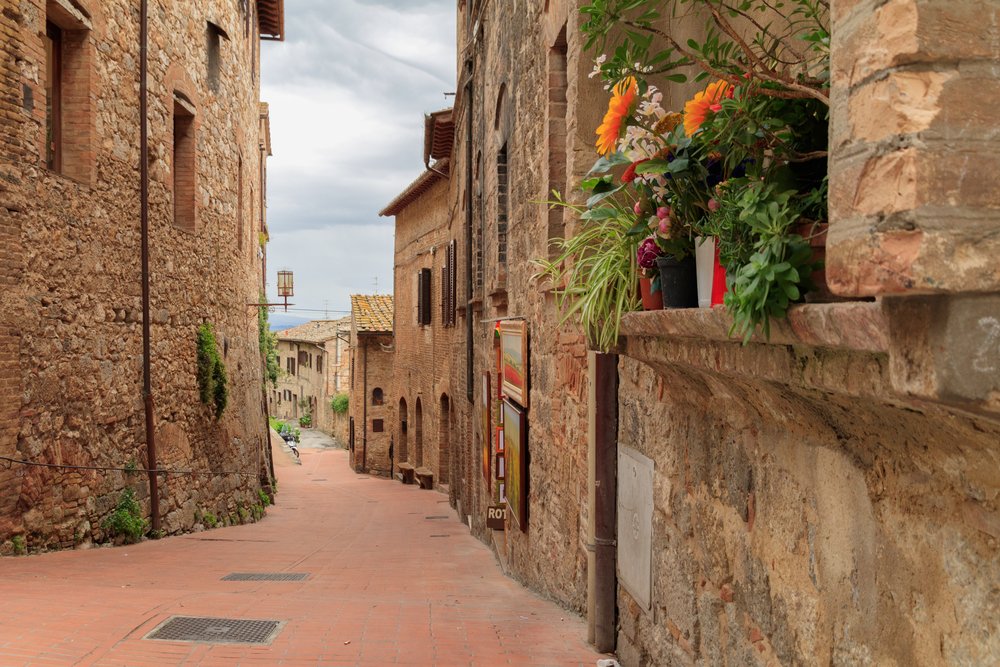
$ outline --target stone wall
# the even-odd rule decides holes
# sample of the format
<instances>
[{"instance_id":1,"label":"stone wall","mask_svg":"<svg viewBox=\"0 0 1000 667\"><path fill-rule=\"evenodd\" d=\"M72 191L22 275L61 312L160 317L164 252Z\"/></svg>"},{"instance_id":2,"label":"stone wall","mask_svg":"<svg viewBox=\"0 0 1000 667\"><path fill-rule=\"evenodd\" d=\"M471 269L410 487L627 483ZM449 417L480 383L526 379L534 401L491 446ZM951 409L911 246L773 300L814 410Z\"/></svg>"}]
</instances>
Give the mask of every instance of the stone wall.
<instances>
[{"instance_id":1,"label":"stone wall","mask_svg":"<svg viewBox=\"0 0 1000 667\"><path fill-rule=\"evenodd\" d=\"M45 63L46 3L42 0L3 2L2 79L3 214L0 277L17 276L17 288L4 290L4 319L0 326L0 453L29 462L114 468L145 464L142 388L139 223L138 24L134 4L120 0L77 2L89 16L89 30L65 34L65 42L80 50L67 60L67 91L75 100L64 108L64 164L61 173L45 168ZM259 227L259 96L254 29L244 31L245 19L234 4L221 1L152 6L150 15L149 106L152 378L160 466L199 473L170 475L161 483L163 527L168 533L192 528L196 510L208 509L220 515L253 500L263 465L264 432L256 319L246 304L256 302L261 281L255 241ZM100 524L128 480L115 472L17 466L0 474L0 539L23 534L30 548L68 546L104 537ZM197 116L197 229L192 233L173 226L171 169L175 91L185 95ZM229 377L229 407L219 421L198 399L195 362L196 333L201 322L213 323ZM224 29L219 87L212 90L207 81L206 29L209 20ZM146 485L136 484L148 508ZM245 201L236 201L241 179Z\"/></svg>"},{"instance_id":2,"label":"stone wall","mask_svg":"<svg viewBox=\"0 0 1000 667\"><path fill-rule=\"evenodd\" d=\"M442 272L445 266L449 243L454 239L449 228L448 180L441 178L428 191L395 216L395 262L394 285L395 325L395 355L393 395L398 418L393 426L395 463L407 461L418 467L425 467L434 472L434 484L449 483L453 464L450 443L455 441L451 420L451 406L456 397L450 387L455 339L463 333L457 327L445 326L442 320ZM430 325L419 325L417 317L418 288L417 274L422 269L431 269ZM417 399L421 401L421 425L419 442L415 419ZM402 427L402 420L407 420L406 432Z\"/></svg>"}]
</instances>

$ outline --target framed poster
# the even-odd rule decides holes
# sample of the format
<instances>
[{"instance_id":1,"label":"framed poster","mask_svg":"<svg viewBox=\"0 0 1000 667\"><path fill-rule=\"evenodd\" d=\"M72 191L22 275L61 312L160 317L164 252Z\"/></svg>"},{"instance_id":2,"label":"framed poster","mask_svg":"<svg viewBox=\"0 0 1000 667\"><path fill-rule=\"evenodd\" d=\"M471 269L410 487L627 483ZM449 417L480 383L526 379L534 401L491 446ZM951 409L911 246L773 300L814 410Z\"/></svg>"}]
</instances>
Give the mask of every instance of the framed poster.
<instances>
[{"instance_id":1,"label":"framed poster","mask_svg":"<svg viewBox=\"0 0 1000 667\"><path fill-rule=\"evenodd\" d=\"M508 516L522 532L527 530L527 423L525 410L506 399L503 403L504 420L505 470L504 485L509 511Z\"/></svg>"},{"instance_id":2,"label":"framed poster","mask_svg":"<svg viewBox=\"0 0 1000 667\"><path fill-rule=\"evenodd\" d=\"M501 349L502 359L502 389L507 398L524 408L528 408L528 354L527 325L525 321L505 321L500 324Z\"/></svg>"},{"instance_id":3,"label":"framed poster","mask_svg":"<svg viewBox=\"0 0 1000 667\"><path fill-rule=\"evenodd\" d=\"M481 401L482 437L482 462L484 478L488 485L490 481L490 461L492 446L492 431L490 402L491 398L490 393L490 373L486 372L482 375Z\"/></svg>"}]
</instances>

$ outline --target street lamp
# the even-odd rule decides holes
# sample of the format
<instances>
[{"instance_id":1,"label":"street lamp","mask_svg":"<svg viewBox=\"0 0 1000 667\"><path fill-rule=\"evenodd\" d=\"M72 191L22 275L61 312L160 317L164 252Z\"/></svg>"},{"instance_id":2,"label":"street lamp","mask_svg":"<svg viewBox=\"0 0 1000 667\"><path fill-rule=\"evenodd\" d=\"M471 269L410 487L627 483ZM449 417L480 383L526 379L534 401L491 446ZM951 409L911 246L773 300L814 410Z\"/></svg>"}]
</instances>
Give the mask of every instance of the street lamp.
<instances>
[{"instance_id":1,"label":"street lamp","mask_svg":"<svg viewBox=\"0 0 1000 667\"><path fill-rule=\"evenodd\" d=\"M282 270L277 273L278 283L278 296L283 298L284 300L285 311L287 312L288 306L288 298L294 296L293 279L293 275L292 271L286 270Z\"/></svg>"}]
</instances>

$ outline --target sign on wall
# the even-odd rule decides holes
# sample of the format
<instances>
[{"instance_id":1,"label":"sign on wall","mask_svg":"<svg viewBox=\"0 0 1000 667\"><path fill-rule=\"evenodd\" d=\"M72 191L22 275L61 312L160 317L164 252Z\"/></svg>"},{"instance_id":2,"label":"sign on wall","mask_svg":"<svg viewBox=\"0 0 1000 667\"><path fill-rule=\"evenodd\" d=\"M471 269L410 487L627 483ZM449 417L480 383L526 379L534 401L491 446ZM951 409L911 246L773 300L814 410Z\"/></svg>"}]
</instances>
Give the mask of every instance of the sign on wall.
<instances>
[{"instance_id":1,"label":"sign on wall","mask_svg":"<svg viewBox=\"0 0 1000 667\"><path fill-rule=\"evenodd\" d=\"M648 611L651 603L651 562L654 462L634 449L621 446L618 455L617 540L617 560L621 583L638 604Z\"/></svg>"}]
</instances>

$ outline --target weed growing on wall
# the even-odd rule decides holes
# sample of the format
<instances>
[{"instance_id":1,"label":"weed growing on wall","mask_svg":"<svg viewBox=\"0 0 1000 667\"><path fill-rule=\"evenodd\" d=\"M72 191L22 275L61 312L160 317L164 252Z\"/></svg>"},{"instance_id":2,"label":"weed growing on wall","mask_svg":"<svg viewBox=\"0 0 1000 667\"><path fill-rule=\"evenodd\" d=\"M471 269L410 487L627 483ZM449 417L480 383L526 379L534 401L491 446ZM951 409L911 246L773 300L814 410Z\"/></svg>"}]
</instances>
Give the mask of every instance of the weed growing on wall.
<instances>
[{"instance_id":1,"label":"weed growing on wall","mask_svg":"<svg viewBox=\"0 0 1000 667\"><path fill-rule=\"evenodd\" d=\"M277 336L269 330L269 322L268 309L261 306L258 310L259 340L259 348L265 364L265 383L270 383L271 387L276 387L280 369L277 350ZM266 303L266 295L262 292L260 296L260 303Z\"/></svg>"},{"instance_id":2,"label":"weed growing on wall","mask_svg":"<svg viewBox=\"0 0 1000 667\"><path fill-rule=\"evenodd\" d=\"M198 329L197 350L197 358L198 382L201 401L207 405L214 405L216 419L220 418L228 404L228 382L224 364L220 355L213 328L210 323L203 323Z\"/></svg>"},{"instance_id":3,"label":"weed growing on wall","mask_svg":"<svg viewBox=\"0 0 1000 667\"><path fill-rule=\"evenodd\" d=\"M132 488L128 487L123 490L119 498L116 508L113 513L102 522L102 528L113 537L122 536L127 544L137 543L147 529L147 522L142 513L141 507Z\"/></svg>"},{"instance_id":4,"label":"weed growing on wall","mask_svg":"<svg viewBox=\"0 0 1000 667\"><path fill-rule=\"evenodd\" d=\"M330 404L331 408L335 413L342 414L346 414L349 407L349 397L347 393L340 393L332 397Z\"/></svg>"}]
</instances>

